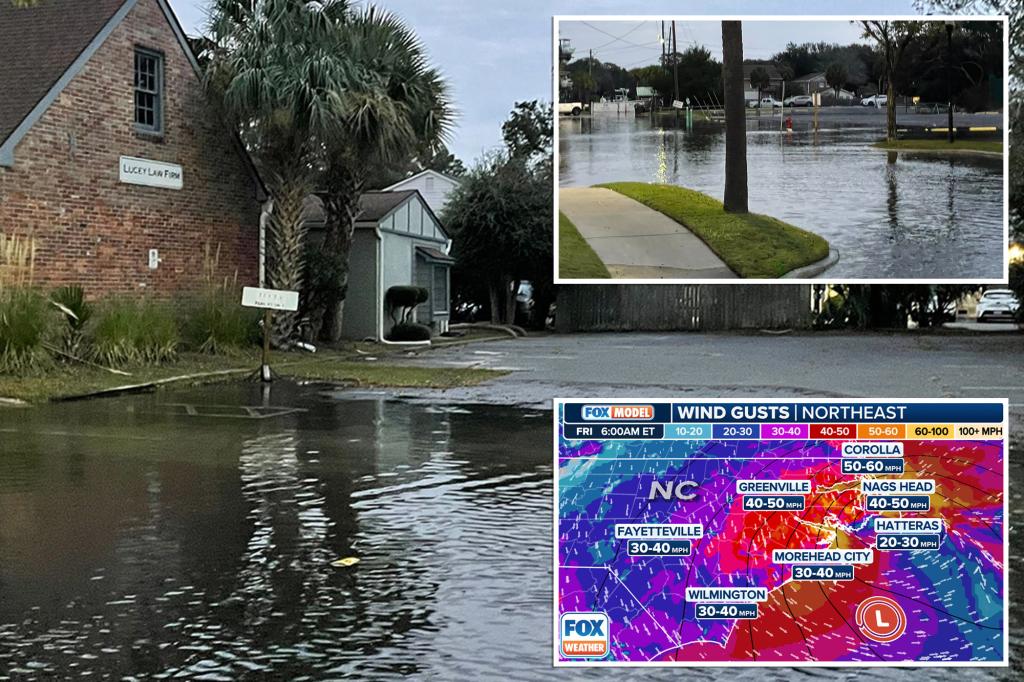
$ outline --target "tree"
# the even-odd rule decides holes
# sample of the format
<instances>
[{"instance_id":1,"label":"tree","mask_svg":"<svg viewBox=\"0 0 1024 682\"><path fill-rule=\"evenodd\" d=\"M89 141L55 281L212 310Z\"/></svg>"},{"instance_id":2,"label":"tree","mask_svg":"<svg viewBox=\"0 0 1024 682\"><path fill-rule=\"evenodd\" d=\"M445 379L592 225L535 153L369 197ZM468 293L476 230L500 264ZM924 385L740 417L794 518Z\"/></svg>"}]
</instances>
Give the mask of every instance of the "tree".
<instances>
[{"instance_id":1,"label":"tree","mask_svg":"<svg viewBox=\"0 0 1024 682\"><path fill-rule=\"evenodd\" d=\"M750 85L758 91L758 100L760 101L763 91L769 89L771 84L771 79L769 73L765 68L759 66L752 69L750 76Z\"/></svg>"},{"instance_id":2,"label":"tree","mask_svg":"<svg viewBox=\"0 0 1024 682\"><path fill-rule=\"evenodd\" d=\"M321 181L326 218L323 250L337 260L336 267L341 279L327 300L325 310L309 311L323 341L336 342L341 338L344 299L347 293L350 251L359 209L357 200L381 168L406 165L413 157L429 158L447 142L454 119L447 86L438 71L430 66L424 49L416 36L397 16L369 6L346 14L346 20L332 32L332 58L339 63L338 78L329 86L342 110L340 124L320 149Z\"/></svg>"},{"instance_id":3,"label":"tree","mask_svg":"<svg viewBox=\"0 0 1024 682\"><path fill-rule=\"evenodd\" d=\"M839 100L840 91L847 82L848 72L846 66L840 63L831 63L825 71L825 79L827 84L832 88L837 100Z\"/></svg>"},{"instance_id":4,"label":"tree","mask_svg":"<svg viewBox=\"0 0 1024 682\"><path fill-rule=\"evenodd\" d=\"M864 30L863 36L874 40L882 53L887 84L887 141L894 141L896 137L895 85L904 51L920 32L923 22L915 21L886 21L870 20L860 22Z\"/></svg>"},{"instance_id":5,"label":"tree","mask_svg":"<svg viewBox=\"0 0 1024 682\"><path fill-rule=\"evenodd\" d=\"M258 2L220 0L212 7L205 86L215 95L228 120L237 127L267 181L274 204L268 222L267 283L273 289L302 290L304 227L302 217L302 203L314 186L316 160L322 147L337 134L344 104L332 86L340 77L340 64L333 50L332 32L347 10L346 2L303 3L292 0L265 0ZM275 345L286 346L295 335L296 314L278 313L272 335Z\"/></svg>"},{"instance_id":6,"label":"tree","mask_svg":"<svg viewBox=\"0 0 1024 682\"><path fill-rule=\"evenodd\" d=\"M747 189L746 134L746 116L744 96L742 31L741 21L722 21L724 98L726 137L724 208L726 212L739 213L746 213L748 209Z\"/></svg>"},{"instance_id":7,"label":"tree","mask_svg":"<svg viewBox=\"0 0 1024 682\"><path fill-rule=\"evenodd\" d=\"M450 197L442 218L453 236L453 253L457 260L453 276L453 289L459 289L457 297L474 300L482 288L489 304L492 322L511 323L515 319L516 293L523 279L533 282L537 308L547 309L539 300L550 290L553 228L551 223L552 185L551 141L553 132L552 107L535 101L519 103L503 125L505 148L486 157L462 179L461 184Z\"/></svg>"}]
</instances>

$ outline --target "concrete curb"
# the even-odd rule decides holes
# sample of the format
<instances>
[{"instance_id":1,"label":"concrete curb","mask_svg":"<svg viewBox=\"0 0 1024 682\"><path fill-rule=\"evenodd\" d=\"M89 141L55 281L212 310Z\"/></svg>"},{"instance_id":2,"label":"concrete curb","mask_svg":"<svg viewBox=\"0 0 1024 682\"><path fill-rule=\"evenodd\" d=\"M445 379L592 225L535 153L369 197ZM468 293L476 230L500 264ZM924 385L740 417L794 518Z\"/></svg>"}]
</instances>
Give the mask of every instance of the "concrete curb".
<instances>
[{"instance_id":1,"label":"concrete curb","mask_svg":"<svg viewBox=\"0 0 1024 682\"><path fill-rule=\"evenodd\" d=\"M807 279L816 277L835 265L840 260L840 254L838 250L834 248L830 248L829 255L825 258L813 263L793 270L782 276L781 279Z\"/></svg>"},{"instance_id":2,"label":"concrete curb","mask_svg":"<svg viewBox=\"0 0 1024 682\"><path fill-rule=\"evenodd\" d=\"M981 150L961 149L926 149L904 148L892 149L883 147L879 147L872 145L873 149L886 152L894 152L899 154L908 153L939 155L948 155L952 154L956 155L977 156L997 158L1002 158L1005 153Z\"/></svg>"},{"instance_id":3,"label":"concrete curb","mask_svg":"<svg viewBox=\"0 0 1024 682\"><path fill-rule=\"evenodd\" d=\"M181 382L196 381L242 374L251 374L257 372L258 368L240 368L196 373L171 377L135 384L124 385L80 394L56 397L51 399L50 402L67 402L150 390L160 386Z\"/></svg>"}]
</instances>

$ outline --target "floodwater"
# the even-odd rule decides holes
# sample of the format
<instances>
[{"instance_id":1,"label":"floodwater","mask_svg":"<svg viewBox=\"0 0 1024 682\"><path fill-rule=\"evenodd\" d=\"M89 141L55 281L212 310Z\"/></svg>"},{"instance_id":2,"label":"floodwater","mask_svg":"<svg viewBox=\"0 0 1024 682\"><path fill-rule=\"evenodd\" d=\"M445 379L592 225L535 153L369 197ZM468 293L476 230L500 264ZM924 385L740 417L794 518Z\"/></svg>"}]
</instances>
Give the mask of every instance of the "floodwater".
<instances>
[{"instance_id":1,"label":"floodwater","mask_svg":"<svg viewBox=\"0 0 1024 682\"><path fill-rule=\"evenodd\" d=\"M265 396L258 385L239 384L0 412L0 679L76 678L89 675L97 679L367 679L408 675L420 680L539 679L551 676L551 412L499 406L451 405L354 398L330 388L279 382ZM810 670L800 674L829 679L1011 679L1006 669L913 671L850 668L842 671ZM697 679L791 680L792 670L688 670ZM680 671L621 670L584 674L601 679L677 679ZM1023 588L1019 530L1014 530L1011 593ZM1021 527L1022 500L1019 491L1011 497L1015 529ZM1021 671L1022 647L1018 637L1012 640L1015 670ZM358 556L357 565L333 568L332 560ZM1023 623L1019 605L1011 614L1011 629ZM1019 459L1012 477L1024 485Z\"/></svg>"},{"instance_id":2,"label":"floodwater","mask_svg":"<svg viewBox=\"0 0 1024 682\"><path fill-rule=\"evenodd\" d=\"M769 215L824 236L840 253L840 261L820 277L836 280L885 278L942 279L1001 278L1005 247L1003 224L1003 162L1001 158L952 155L889 153L871 147L885 132L867 121L822 121L818 131L811 130L810 116L796 116L793 133L779 131L779 116L769 117L766 112L763 119L748 118L747 153L749 208L753 212ZM560 118L559 123L559 185L568 188L618 181L635 181L677 184L722 199L724 187L724 127L719 124L696 122L692 131L675 129L672 117L596 115L591 118Z\"/></svg>"}]
</instances>

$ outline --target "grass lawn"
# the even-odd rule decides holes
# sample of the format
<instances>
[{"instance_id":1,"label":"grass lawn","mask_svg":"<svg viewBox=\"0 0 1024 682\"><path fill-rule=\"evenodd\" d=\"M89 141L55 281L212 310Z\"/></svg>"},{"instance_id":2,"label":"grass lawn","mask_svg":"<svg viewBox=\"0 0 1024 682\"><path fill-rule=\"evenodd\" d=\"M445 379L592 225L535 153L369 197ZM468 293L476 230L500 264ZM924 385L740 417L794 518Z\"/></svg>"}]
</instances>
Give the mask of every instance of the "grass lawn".
<instances>
[{"instance_id":1,"label":"grass lawn","mask_svg":"<svg viewBox=\"0 0 1024 682\"><path fill-rule=\"evenodd\" d=\"M56 365L51 369L23 376L0 375L0 398L11 398L33 403L81 395L102 390L192 375L223 372L219 374L182 379L180 383L199 384L241 379L258 368L259 354L255 352L231 356L182 353L175 362L152 366L141 366L125 368L132 376L116 375L98 368L80 365L72 366ZM373 353L382 360L368 361L348 351L323 351L313 354L272 352L271 365L280 376L311 380L335 381L365 386L448 388L472 385L503 375L503 372L479 369L417 367L387 364L386 356L390 350L377 347Z\"/></svg>"},{"instance_id":2,"label":"grass lawn","mask_svg":"<svg viewBox=\"0 0 1024 682\"><path fill-rule=\"evenodd\" d=\"M564 214L559 213L559 277L576 279L595 278L609 278L610 275L605 265L581 235L576 227Z\"/></svg>"},{"instance_id":3,"label":"grass lawn","mask_svg":"<svg viewBox=\"0 0 1024 682\"><path fill-rule=\"evenodd\" d=\"M757 214L734 214L725 212L722 203L700 192L675 186L630 182L597 185L618 192L664 214L689 229L707 244L734 272L745 278L777 278L796 268L816 262L828 256L829 244L824 238L771 217Z\"/></svg>"},{"instance_id":4,"label":"grass lawn","mask_svg":"<svg viewBox=\"0 0 1024 682\"><path fill-rule=\"evenodd\" d=\"M883 141L876 142L873 146L881 149L892 150L948 151L977 151L999 153L1003 153L1003 145L1002 141L980 140L956 140L951 144L945 139L930 139L926 140L899 140L891 142Z\"/></svg>"}]
</instances>

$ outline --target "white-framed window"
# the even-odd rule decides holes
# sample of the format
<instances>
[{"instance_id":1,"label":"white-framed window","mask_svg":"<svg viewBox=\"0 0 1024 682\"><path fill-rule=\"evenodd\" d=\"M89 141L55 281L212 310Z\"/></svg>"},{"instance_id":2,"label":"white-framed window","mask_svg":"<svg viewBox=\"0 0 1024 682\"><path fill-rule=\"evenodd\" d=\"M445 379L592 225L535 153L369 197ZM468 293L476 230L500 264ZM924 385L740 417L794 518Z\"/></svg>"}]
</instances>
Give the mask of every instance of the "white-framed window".
<instances>
[{"instance_id":1,"label":"white-framed window","mask_svg":"<svg viewBox=\"0 0 1024 682\"><path fill-rule=\"evenodd\" d=\"M433 266L433 289L431 299L431 305L435 314L438 313L448 314L448 268L445 266Z\"/></svg>"},{"instance_id":2,"label":"white-framed window","mask_svg":"<svg viewBox=\"0 0 1024 682\"><path fill-rule=\"evenodd\" d=\"M134 56L134 123L138 130L153 133L163 133L163 125L164 59L160 53L142 48L136 48Z\"/></svg>"}]
</instances>

